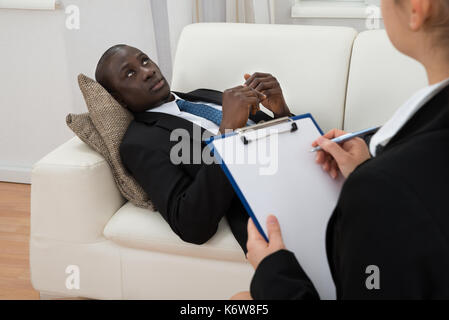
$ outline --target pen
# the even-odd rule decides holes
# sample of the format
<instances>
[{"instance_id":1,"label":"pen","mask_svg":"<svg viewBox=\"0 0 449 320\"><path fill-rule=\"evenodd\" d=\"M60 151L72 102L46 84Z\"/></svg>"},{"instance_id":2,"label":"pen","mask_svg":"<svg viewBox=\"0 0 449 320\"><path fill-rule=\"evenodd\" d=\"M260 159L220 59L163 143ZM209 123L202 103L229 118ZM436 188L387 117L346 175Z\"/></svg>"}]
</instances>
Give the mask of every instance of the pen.
<instances>
[{"instance_id":1,"label":"pen","mask_svg":"<svg viewBox=\"0 0 449 320\"><path fill-rule=\"evenodd\" d=\"M375 127L367 129L351 133L348 133L344 135L338 137L331 140L332 141L336 143L342 143L351 139L365 135L376 132L381 128L379 127ZM323 149L319 146L316 147L310 150L310 152L316 152L321 150Z\"/></svg>"}]
</instances>

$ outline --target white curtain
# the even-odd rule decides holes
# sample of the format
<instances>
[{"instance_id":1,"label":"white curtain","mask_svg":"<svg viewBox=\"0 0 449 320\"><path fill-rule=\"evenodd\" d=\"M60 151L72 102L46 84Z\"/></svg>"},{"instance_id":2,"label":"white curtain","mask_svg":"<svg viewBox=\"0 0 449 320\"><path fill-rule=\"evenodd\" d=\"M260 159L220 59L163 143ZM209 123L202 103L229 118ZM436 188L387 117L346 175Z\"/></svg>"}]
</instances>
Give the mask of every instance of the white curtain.
<instances>
[{"instance_id":1,"label":"white curtain","mask_svg":"<svg viewBox=\"0 0 449 320\"><path fill-rule=\"evenodd\" d=\"M245 23L274 23L274 0L150 0L151 4L155 34L156 36L158 63L167 80L171 82L172 67L178 40L182 30L188 24L204 22L222 22Z\"/></svg>"},{"instance_id":2,"label":"white curtain","mask_svg":"<svg viewBox=\"0 0 449 320\"><path fill-rule=\"evenodd\" d=\"M227 19L228 17L228 22L258 23L271 24L275 23L274 18L274 0L227 0L227 8L229 9Z\"/></svg>"},{"instance_id":3,"label":"white curtain","mask_svg":"<svg viewBox=\"0 0 449 320\"><path fill-rule=\"evenodd\" d=\"M194 22L221 22L244 23L274 23L274 0L193 0L194 12Z\"/></svg>"}]
</instances>

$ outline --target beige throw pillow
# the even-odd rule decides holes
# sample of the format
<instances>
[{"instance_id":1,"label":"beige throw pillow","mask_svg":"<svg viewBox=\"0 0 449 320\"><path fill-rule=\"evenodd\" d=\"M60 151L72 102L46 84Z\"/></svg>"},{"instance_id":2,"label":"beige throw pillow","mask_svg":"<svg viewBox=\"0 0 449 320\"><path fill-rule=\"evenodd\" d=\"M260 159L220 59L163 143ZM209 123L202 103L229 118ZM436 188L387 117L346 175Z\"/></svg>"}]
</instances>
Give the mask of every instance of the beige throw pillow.
<instances>
[{"instance_id":1,"label":"beige throw pillow","mask_svg":"<svg viewBox=\"0 0 449 320\"><path fill-rule=\"evenodd\" d=\"M83 113L81 114L68 114L66 117L66 122L69 127L80 139L91 147L96 151L102 155L105 159L109 157L106 147L103 142L98 132L95 128L89 116L89 113Z\"/></svg>"},{"instance_id":2,"label":"beige throw pillow","mask_svg":"<svg viewBox=\"0 0 449 320\"><path fill-rule=\"evenodd\" d=\"M124 167L120 159L119 148L125 133L130 123L133 119L132 113L125 109L97 82L81 73L78 77L79 86L84 98L89 112L77 115L75 114L69 114L66 118L66 123L79 138L103 156L111 168L116 183L122 195L136 206L155 210L154 206L143 189Z\"/></svg>"}]
</instances>

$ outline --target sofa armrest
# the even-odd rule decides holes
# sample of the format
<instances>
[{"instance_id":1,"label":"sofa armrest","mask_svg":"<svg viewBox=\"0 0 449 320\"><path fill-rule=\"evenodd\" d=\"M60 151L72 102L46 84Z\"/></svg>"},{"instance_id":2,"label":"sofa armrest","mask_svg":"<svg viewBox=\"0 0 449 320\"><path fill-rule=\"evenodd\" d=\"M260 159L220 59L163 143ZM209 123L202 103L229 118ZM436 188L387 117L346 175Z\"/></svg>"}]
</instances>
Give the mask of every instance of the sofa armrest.
<instances>
[{"instance_id":1,"label":"sofa armrest","mask_svg":"<svg viewBox=\"0 0 449 320\"><path fill-rule=\"evenodd\" d=\"M31 178L32 182L31 191L31 237L83 243L99 241L103 240L103 230L106 224L112 216L126 201L117 188L111 170L104 158L77 137L74 137L47 155L33 166Z\"/></svg>"}]
</instances>

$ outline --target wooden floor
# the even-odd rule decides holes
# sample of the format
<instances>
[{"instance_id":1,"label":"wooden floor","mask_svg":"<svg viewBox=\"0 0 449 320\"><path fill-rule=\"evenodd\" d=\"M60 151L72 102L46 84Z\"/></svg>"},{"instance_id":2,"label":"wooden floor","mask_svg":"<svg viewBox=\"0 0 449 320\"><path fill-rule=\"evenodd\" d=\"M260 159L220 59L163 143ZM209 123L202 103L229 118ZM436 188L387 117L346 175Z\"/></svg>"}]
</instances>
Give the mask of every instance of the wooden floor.
<instances>
[{"instance_id":1,"label":"wooden floor","mask_svg":"<svg viewBox=\"0 0 449 320\"><path fill-rule=\"evenodd\" d=\"M39 299L39 293L33 289L30 280L29 255L30 215L30 192L31 186L26 184L4 183L0 181L0 300L11 299Z\"/></svg>"}]
</instances>

